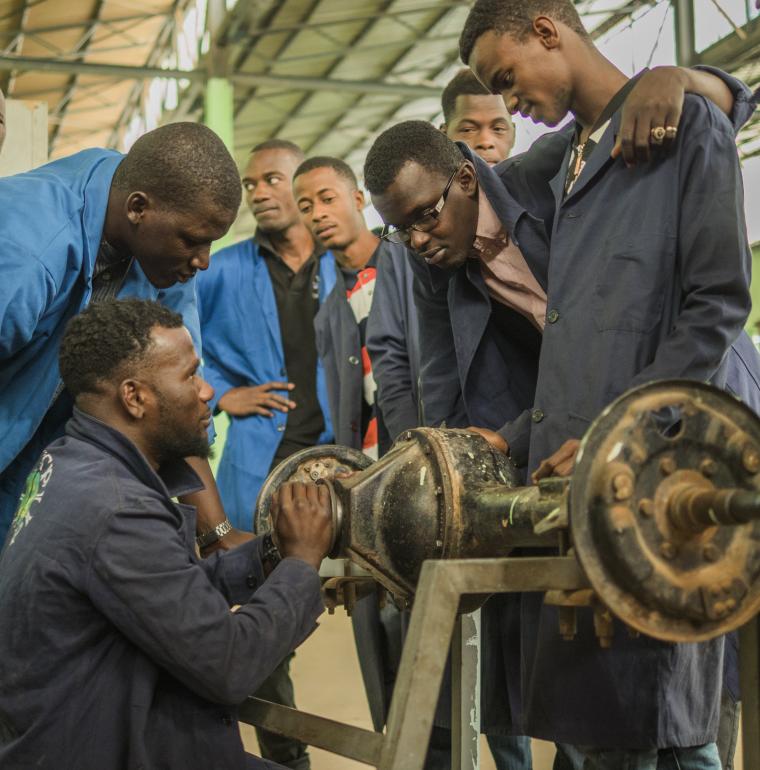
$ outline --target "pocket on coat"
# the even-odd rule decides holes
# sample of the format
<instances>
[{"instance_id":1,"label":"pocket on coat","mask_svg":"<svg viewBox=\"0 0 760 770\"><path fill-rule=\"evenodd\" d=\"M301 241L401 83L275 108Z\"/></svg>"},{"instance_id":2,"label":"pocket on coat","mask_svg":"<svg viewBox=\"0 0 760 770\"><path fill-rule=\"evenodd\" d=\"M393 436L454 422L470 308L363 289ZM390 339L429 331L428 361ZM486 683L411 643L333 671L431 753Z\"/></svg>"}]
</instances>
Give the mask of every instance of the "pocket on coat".
<instances>
[{"instance_id":1,"label":"pocket on coat","mask_svg":"<svg viewBox=\"0 0 760 770\"><path fill-rule=\"evenodd\" d=\"M597 281L593 305L594 320L598 331L614 330L618 331L644 333L653 330L661 321L666 287L672 279L674 269L675 237L662 234L643 234L635 240L622 241L610 238L604 243L603 254L609 255L603 261L603 267Z\"/></svg>"}]
</instances>

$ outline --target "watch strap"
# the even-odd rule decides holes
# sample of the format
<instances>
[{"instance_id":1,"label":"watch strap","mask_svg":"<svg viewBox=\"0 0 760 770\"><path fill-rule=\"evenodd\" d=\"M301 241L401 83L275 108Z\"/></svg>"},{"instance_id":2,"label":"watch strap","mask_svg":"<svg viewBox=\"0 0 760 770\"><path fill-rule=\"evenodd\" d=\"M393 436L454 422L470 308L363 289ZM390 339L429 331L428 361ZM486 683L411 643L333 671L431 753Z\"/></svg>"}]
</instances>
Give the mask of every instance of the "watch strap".
<instances>
[{"instance_id":1,"label":"watch strap","mask_svg":"<svg viewBox=\"0 0 760 770\"><path fill-rule=\"evenodd\" d=\"M212 529L197 536L196 541L198 548L202 550L216 543L220 540L232 530L232 526L229 519L225 518L225 520L217 525Z\"/></svg>"}]
</instances>

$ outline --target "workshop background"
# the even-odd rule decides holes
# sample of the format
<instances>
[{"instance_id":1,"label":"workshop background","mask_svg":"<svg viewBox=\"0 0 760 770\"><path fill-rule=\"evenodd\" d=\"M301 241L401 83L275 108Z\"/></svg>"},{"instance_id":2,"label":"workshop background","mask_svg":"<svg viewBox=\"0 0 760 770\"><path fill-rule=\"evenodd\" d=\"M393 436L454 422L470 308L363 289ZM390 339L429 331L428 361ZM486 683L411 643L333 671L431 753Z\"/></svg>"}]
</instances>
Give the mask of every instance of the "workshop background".
<instances>
[{"instance_id":1,"label":"workshop background","mask_svg":"<svg viewBox=\"0 0 760 770\"><path fill-rule=\"evenodd\" d=\"M471 2L455 0L174 0L0 0L0 88L8 98L9 137L0 158L0 175L14 173L94 145L127 150L142 133L164 123L180 120L204 121L222 137L242 167L253 144L275 137L296 141L307 153L341 156L360 174L365 154L377 133L400 120L414 118L441 123L440 90L459 67L457 41ZM626 73L661 64L712 64L735 74L756 89L760 83L760 14L753 0L580 0L576 4L598 47ZM296 691L300 708L369 728L370 724L348 619L340 612L323 620L321 629L306 642L293 663ZM737 139L744 170L747 223L755 261L754 306L746 328L758 342L760 336L760 113ZM313 750L313 770L348 770L362 765ZM527 148L545 129L517 116L517 152ZM230 234L216 247L251 236L254 226L250 212L243 208ZM536 743L535 770L551 767L552 746ZM218 421L218 458L225 435L224 419ZM254 747L253 729L243 726L248 746ZM487 751L483 751L483 769L493 767ZM369 223L378 224L377 214L368 209Z\"/></svg>"}]
</instances>

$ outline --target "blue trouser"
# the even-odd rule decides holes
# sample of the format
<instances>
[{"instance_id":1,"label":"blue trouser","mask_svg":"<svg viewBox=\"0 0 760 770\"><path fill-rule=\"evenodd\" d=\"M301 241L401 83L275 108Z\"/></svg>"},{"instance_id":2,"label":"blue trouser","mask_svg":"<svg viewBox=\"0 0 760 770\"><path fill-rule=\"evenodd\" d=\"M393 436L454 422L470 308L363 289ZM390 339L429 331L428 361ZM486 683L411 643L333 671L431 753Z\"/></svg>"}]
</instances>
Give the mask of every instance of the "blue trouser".
<instances>
[{"instance_id":1,"label":"blue trouser","mask_svg":"<svg viewBox=\"0 0 760 770\"><path fill-rule=\"evenodd\" d=\"M529 737L525 736L495 735L486 735L488 744L494 759L497 770L532 770L532 763L531 742Z\"/></svg>"},{"instance_id":2,"label":"blue trouser","mask_svg":"<svg viewBox=\"0 0 760 770\"><path fill-rule=\"evenodd\" d=\"M567 745L563 744L558 750L564 754L562 767L569 766L576 770L722 770L716 743L710 743L695 747L641 750L607 750Z\"/></svg>"}]
</instances>

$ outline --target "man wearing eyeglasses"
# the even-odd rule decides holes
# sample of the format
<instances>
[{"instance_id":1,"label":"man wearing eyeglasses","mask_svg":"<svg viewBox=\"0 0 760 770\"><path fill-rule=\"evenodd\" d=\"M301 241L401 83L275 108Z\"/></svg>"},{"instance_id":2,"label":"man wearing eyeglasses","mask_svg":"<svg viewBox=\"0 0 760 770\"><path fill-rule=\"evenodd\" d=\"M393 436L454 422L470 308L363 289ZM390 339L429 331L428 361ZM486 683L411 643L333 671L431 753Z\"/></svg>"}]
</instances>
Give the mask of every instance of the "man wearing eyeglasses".
<instances>
[{"instance_id":1,"label":"man wearing eyeglasses","mask_svg":"<svg viewBox=\"0 0 760 770\"><path fill-rule=\"evenodd\" d=\"M391 128L379 137L368 154L365 166L365 180L376 208L386 222L410 222L402 230L386 231L385 238L407 243L417 256L411 264L419 279L414 288L418 306L439 311L421 313L420 326L423 354L422 370L424 417L427 425L476 426L497 430L531 405L543 324L542 302L546 297L534 274L548 253L548 242L543 223L529 215L510 198L489 166L464 145L455 144L424 121L408 121ZM518 248L525 237L528 249Z\"/></svg>"}]
</instances>

